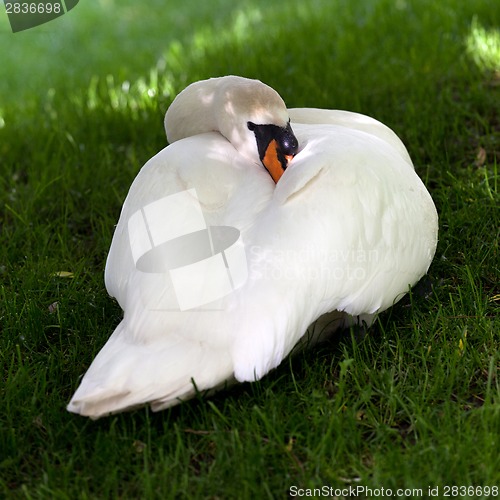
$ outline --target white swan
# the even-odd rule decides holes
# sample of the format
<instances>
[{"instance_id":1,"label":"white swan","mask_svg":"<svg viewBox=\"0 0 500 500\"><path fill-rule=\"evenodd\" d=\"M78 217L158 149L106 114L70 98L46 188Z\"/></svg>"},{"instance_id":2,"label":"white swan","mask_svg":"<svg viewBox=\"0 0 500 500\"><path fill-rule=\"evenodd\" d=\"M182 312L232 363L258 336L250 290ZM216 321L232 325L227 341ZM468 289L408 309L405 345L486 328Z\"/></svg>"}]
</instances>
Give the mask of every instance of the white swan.
<instances>
[{"instance_id":1,"label":"white swan","mask_svg":"<svg viewBox=\"0 0 500 500\"><path fill-rule=\"evenodd\" d=\"M395 133L376 120L356 113L314 109L287 109L279 94L259 81L231 76L196 82L179 94L166 114L165 123L169 146L148 161L132 184L115 231L105 270L106 287L124 309L124 318L90 366L68 406L69 411L96 418L149 403L154 411L177 404L198 392L218 388L231 381L255 381L277 366L303 337L309 325L328 312L336 319L331 330L363 320L369 325L377 314L394 304L427 272L437 244L437 214L431 197L414 170L407 151Z\"/></svg>"}]
</instances>

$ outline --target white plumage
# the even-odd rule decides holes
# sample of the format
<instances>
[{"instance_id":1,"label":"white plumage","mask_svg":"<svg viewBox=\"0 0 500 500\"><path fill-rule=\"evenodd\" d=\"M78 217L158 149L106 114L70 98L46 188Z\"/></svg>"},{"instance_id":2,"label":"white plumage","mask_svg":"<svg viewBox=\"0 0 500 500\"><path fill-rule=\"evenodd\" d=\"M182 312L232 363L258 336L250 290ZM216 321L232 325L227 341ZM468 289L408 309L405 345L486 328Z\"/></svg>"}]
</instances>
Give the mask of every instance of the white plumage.
<instances>
[{"instance_id":1,"label":"white plumage","mask_svg":"<svg viewBox=\"0 0 500 500\"><path fill-rule=\"evenodd\" d=\"M437 241L437 214L430 195L415 172L405 147L391 129L371 118L351 112L313 109L287 109L277 93L260 82L236 77L225 77L195 83L178 96L166 114L166 134L171 144L149 160L137 176L124 203L107 260L105 276L106 288L124 310L124 318L93 362L69 404L67 410L94 418L147 404L156 411L176 404L200 391L215 389L229 382L258 380L282 361L305 334L307 327L324 314L334 312L337 328L362 321L371 324L376 314L392 306L425 274L433 258ZM129 220L151 203L194 188L207 226L227 226L239 229L247 265L245 282L219 299L192 309L180 310L177 304L178 294L163 272L142 269L133 254L134 238ZM300 149L276 185L260 161L255 136L247 125L248 121L285 127L289 117ZM163 213L165 228L183 214ZM152 261L157 266L161 255Z\"/></svg>"}]
</instances>

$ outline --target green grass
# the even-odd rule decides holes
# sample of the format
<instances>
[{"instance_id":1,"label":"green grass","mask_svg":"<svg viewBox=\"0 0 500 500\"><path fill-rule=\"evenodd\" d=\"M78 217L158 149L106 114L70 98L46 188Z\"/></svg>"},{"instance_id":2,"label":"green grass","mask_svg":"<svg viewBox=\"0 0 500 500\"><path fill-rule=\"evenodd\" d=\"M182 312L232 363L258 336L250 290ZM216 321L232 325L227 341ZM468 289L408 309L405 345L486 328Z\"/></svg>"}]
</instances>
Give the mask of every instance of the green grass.
<instances>
[{"instance_id":1,"label":"green grass","mask_svg":"<svg viewBox=\"0 0 500 500\"><path fill-rule=\"evenodd\" d=\"M286 498L290 487L320 487L421 488L425 498L429 487L460 486L500 486L499 276L500 4L497 0L406 0L158 1L143 2L105 0L81 3L67 15L33 30L11 34L5 15L0 13L1 66L0 83L0 362L0 496L7 498ZM130 183L143 163L165 145L162 116L175 94L191 81L227 73L259 78L277 89L289 105L349 109L374 116L391 126L403 139L440 213L440 241L429 275L434 287L428 297L417 291L383 315L362 342L353 342L348 334L287 361L258 383L240 385L206 400L195 400L156 415L145 409L92 422L64 411L80 377L120 319L121 311L103 288L103 268L114 225Z\"/></svg>"}]
</instances>

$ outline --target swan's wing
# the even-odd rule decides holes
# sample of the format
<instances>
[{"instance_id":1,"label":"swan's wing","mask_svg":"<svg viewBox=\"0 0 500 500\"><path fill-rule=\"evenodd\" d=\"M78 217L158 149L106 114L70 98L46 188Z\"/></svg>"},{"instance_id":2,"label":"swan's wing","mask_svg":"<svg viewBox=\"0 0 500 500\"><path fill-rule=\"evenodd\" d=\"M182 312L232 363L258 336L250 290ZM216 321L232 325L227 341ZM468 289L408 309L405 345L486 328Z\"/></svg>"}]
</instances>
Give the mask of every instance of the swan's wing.
<instances>
[{"instance_id":1,"label":"swan's wing","mask_svg":"<svg viewBox=\"0 0 500 500\"><path fill-rule=\"evenodd\" d=\"M154 410L165 408L193 395L196 388L201 391L215 388L233 378L233 363L230 354L232 339L238 328L239 316L230 312L231 298L224 295L205 304L205 287L211 280L204 280L197 267L192 272L190 264L198 259L217 263L217 278L228 279L224 264L232 258L237 261L230 269L242 272L247 268L238 264L238 230L242 236L250 226L256 212L263 208L272 195L274 183L264 169L248 165L219 134L204 134L179 141L165 149L147 163L136 178L125 201L108 256L105 276L108 292L117 298L125 313L123 320L90 366L68 407L70 411L97 418L103 415L150 403ZM222 258L213 230L211 242L206 240L207 226L230 227L232 254L226 252ZM198 248L199 238L194 241L189 238L203 232L205 249ZM192 307L193 296L201 298L199 307ZM189 239L184 247L177 245L183 235ZM215 248L217 260L210 259ZM189 280L194 280L197 284L191 286Z\"/></svg>"},{"instance_id":2,"label":"swan's wing","mask_svg":"<svg viewBox=\"0 0 500 500\"><path fill-rule=\"evenodd\" d=\"M341 110L330 110L314 108L293 108L289 110L290 118L292 123L317 125L328 124L340 126L349 129L363 131L380 138L389 144L396 150L406 162L412 165L412 162L404 144L394 131L378 120L362 114Z\"/></svg>"},{"instance_id":3,"label":"swan's wing","mask_svg":"<svg viewBox=\"0 0 500 500\"><path fill-rule=\"evenodd\" d=\"M137 271L137 256L149 249L147 242L151 239L149 218L157 227L159 232L164 232L162 238L167 240L169 228L176 227L179 231L188 226L183 219L182 203L198 205L202 219L197 221L208 226L225 224L234 226L243 232L252 220L252 214L262 209L271 196L274 184L262 166L248 165L224 137L216 133L207 133L184 139L170 145L148 161L136 177L125 200L108 255L105 272L105 282L107 290L125 310L128 284L130 276ZM141 245L145 240L146 246L141 250Z\"/></svg>"},{"instance_id":4,"label":"swan's wing","mask_svg":"<svg viewBox=\"0 0 500 500\"><path fill-rule=\"evenodd\" d=\"M345 279L343 289L346 296L340 307L351 314L368 313L389 307L398 295L407 291L427 270L433 257L437 242L437 213L431 197L422 181L406 161L402 159L399 149L379 135L335 125L311 126L296 126L298 138L305 147L292 163L275 190L275 199L285 206L297 204L314 208L304 226L316 224L317 231L325 235L320 244L334 257L333 262L358 269L362 280ZM373 292L373 299L362 300L367 297ZM314 214L328 214L323 217L316 215L316 223ZM352 305L346 308L350 300Z\"/></svg>"},{"instance_id":5,"label":"swan's wing","mask_svg":"<svg viewBox=\"0 0 500 500\"><path fill-rule=\"evenodd\" d=\"M437 215L432 199L420 179L394 146L375 134L335 125L312 126L296 125L294 129L302 148L277 184L272 202L266 210L259 215L251 241L257 248L252 264L261 275L253 283L255 305L260 295L264 307L259 315L257 307L253 312L262 325L250 334L238 335L233 348L235 375L238 380L252 380L261 376L274 367L288 354L304 333L308 325L327 312L337 310L353 316L375 314L386 309L403 296L426 272L434 255L437 239ZM257 259L260 248L263 256Z\"/></svg>"}]
</instances>

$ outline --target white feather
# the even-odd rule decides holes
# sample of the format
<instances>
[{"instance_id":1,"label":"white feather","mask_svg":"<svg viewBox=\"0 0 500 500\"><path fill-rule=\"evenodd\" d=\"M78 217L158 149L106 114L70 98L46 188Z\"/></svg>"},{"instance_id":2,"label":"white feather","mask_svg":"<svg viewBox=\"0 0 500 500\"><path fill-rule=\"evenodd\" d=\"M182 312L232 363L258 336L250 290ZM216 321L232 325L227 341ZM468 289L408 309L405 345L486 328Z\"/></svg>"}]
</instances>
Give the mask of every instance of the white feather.
<instances>
[{"instance_id":1,"label":"white feather","mask_svg":"<svg viewBox=\"0 0 500 500\"><path fill-rule=\"evenodd\" d=\"M255 381L277 366L303 338L308 326L324 315L333 312L334 328L356 323L358 316L370 324L378 313L393 305L427 272L437 245L437 214L430 195L415 172L405 147L391 129L371 118L343 111L296 109L288 110L300 149L276 186L259 161L254 138L245 135L248 116L262 115L268 122L283 125L286 108L277 94L259 82L232 77L196 83L196 93L217 93L218 85L233 96L225 107L219 98L207 101L208 130L198 129L196 103L190 88L179 95L167 114L167 131L176 129L179 119L184 124L181 137L148 161L131 186L112 241L105 272L106 287L124 309L124 318L89 368L67 409L94 418L149 403L156 411L193 396L195 392L216 389L229 381ZM202 308L186 311L175 310L176 295L171 283L157 274L141 272L132 255L128 222L136 211L167 196L195 188L207 225L239 228L248 266L248 277L242 287ZM229 140L212 126L223 121L229 131L228 119L240 132ZM180 214L164 213L166 226ZM224 109L238 109L229 118ZM235 98L242 87L244 99ZM239 104L231 107L232 98Z\"/></svg>"}]
</instances>

